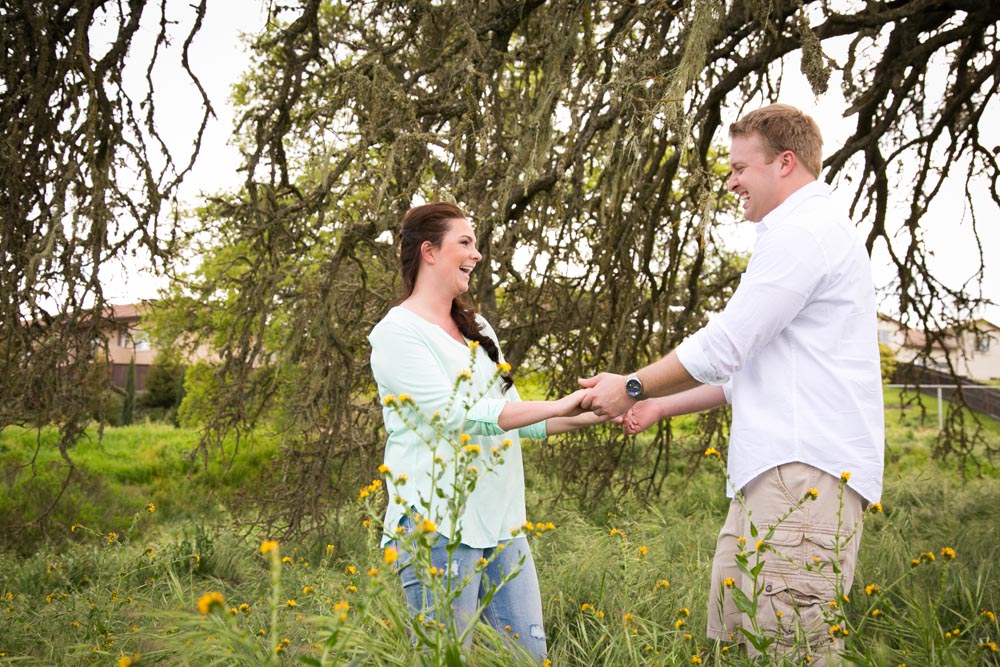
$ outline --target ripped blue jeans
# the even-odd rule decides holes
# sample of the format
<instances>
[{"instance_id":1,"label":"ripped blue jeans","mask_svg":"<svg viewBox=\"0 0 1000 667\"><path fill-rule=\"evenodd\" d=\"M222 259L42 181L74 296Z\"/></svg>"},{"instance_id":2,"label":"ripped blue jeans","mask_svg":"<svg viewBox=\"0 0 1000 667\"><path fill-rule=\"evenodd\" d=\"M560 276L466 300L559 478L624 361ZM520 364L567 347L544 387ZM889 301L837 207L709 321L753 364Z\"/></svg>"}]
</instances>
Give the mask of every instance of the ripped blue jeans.
<instances>
[{"instance_id":1,"label":"ripped blue jeans","mask_svg":"<svg viewBox=\"0 0 1000 667\"><path fill-rule=\"evenodd\" d=\"M453 604L456 622L467 624L475 615L477 609L492 583L499 583L504 574L512 572L524 558L517 575L498 590L483 611L483 617L501 636L518 642L541 663L546 656L547 648L542 617L542 606L537 576L527 539L522 536L515 539L502 541L503 548L475 548L462 544L455 549L450 573L448 569L447 537L439 536L431 551L432 565L449 573L448 581L460 582L469 576L469 582ZM421 584L409 562L410 556L401 550L396 564L411 615L434 612L432 593ZM476 565L479 560L494 558L485 569L476 573ZM407 530L412 530L412 523L408 516L400 522ZM468 634L466 646L470 645L472 633ZM464 631L465 627L459 627L458 632Z\"/></svg>"}]
</instances>

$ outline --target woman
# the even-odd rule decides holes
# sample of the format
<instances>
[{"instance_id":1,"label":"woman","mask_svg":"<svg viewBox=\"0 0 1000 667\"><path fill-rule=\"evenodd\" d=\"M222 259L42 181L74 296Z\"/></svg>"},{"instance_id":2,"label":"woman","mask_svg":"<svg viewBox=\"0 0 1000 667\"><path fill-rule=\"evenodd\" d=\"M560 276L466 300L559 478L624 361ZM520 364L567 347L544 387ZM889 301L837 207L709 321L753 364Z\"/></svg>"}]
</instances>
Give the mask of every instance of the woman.
<instances>
[{"instance_id":1,"label":"woman","mask_svg":"<svg viewBox=\"0 0 1000 667\"><path fill-rule=\"evenodd\" d=\"M511 528L525 524L524 480L519 435L541 438L602 421L591 413L580 414L581 390L555 401L520 401L491 326L458 298L469 289L470 274L481 259L473 229L460 207L442 201L411 208L402 220L400 258L405 297L374 328L368 337L372 346L371 365L385 407L383 414L389 436L384 450L389 504L384 523L385 545L401 530L412 532L416 514L430 518L439 533L430 554L435 568L457 578L472 577L452 606L460 634L474 617L483 593L521 565L519 574L497 590L482 614L499 633L519 641L533 655L543 660L546 652L539 587L527 540L523 536L512 538ZM450 433L461 433L466 452L482 452L472 467L478 476L459 517L453 521L447 505L457 491L441 481L442 461L455 455L452 443L436 441L430 424L407 416L392 400L405 395L425 419L437 413ZM411 614L421 614L430 608L428 592L418 578L403 548L397 565ZM453 536L461 541L450 557L445 547ZM485 570L475 565L483 560L489 563Z\"/></svg>"}]
</instances>

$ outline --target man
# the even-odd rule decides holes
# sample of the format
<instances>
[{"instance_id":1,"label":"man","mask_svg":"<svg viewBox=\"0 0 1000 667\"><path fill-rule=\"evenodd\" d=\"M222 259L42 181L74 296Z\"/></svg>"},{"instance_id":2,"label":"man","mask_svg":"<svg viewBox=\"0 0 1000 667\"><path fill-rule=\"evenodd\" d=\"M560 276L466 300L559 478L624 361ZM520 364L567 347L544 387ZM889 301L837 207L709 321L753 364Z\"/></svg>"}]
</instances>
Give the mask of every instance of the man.
<instances>
[{"instance_id":1,"label":"man","mask_svg":"<svg viewBox=\"0 0 1000 667\"><path fill-rule=\"evenodd\" d=\"M776 639L771 650L799 664L821 665L837 662L844 646L836 610L852 584L865 506L881 499L884 435L882 390L876 332L876 305L869 258L850 221L833 203L829 186L818 180L822 165L822 139L815 121L792 106L776 104L749 113L732 126L728 189L740 198L746 219L757 224L757 237L747 269L726 308L668 355L626 377L605 372L579 382L591 390L581 405L603 416L621 417L625 433L636 434L660 418L733 404L728 460L729 494L733 499L714 556L707 634L715 639L741 639L753 626L734 604L730 588L737 584L752 598L753 586L735 565L737 553L759 551L767 563L757 583L761 588L756 622L758 633ZM750 531L751 520L763 538L774 525L774 533L760 549ZM793 513L779 519L806 498Z\"/></svg>"}]
</instances>

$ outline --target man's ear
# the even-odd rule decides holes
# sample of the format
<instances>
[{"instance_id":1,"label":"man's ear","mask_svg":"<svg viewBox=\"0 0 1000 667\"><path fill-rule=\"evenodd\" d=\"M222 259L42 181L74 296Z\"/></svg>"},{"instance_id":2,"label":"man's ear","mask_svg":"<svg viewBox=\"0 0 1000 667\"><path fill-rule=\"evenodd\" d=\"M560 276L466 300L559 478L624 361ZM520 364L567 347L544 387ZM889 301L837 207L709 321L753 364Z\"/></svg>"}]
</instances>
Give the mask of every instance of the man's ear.
<instances>
[{"instance_id":1,"label":"man's ear","mask_svg":"<svg viewBox=\"0 0 1000 667\"><path fill-rule=\"evenodd\" d=\"M424 241L421 245L420 252L422 259L430 264L434 264L436 261L436 254L437 248L429 241Z\"/></svg>"},{"instance_id":2,"label":"man's ear","mask_svg":"<svg viewBox=\"0 0 1000 667\"><path fill-rule=\"evenodd\" d=\"M779 154L778 158L779 162L779 169L782 176L786 176L794 170L798 162L797 157L793 151L787 150Z\"/></svg>"}]
</instances>

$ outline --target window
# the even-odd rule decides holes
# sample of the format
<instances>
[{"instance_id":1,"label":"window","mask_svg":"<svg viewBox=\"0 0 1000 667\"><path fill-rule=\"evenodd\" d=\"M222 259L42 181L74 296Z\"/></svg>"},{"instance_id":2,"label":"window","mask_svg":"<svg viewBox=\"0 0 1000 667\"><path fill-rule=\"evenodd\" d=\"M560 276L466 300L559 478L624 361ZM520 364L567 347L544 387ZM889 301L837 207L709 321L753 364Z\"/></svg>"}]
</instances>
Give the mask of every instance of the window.
<instances>
[{"instance_id":1,"label":"window","mask_svg":"<svg viewBox=\"0 0 1000 667\"><path fill-rule=\"evenodd\" d=\"M978 353L988 353L990 349L990 345L992 336L985 334L976 334L975 351Z\"/></svg>"},{"instance_id":2,"label":"window","mask_svg":"<svg viewBox=\"0 0 1000 667\"><path fill-rule=\"evenodd\" d=\"M147 351L151 349L148 333L137 329L118 332L118 346L123 349L133 349L136 351Z\"/></svg>"},{"instance_id":3,"label":"window","mask_svg":"<svg viewBox=\"0 0 1000 667\"><path fill-rule=\"evenodd\" d=\"M134 349L137 351L147 351L151 349L150 344L149 337L146 332L139 330L132 331L132 337L134 344Z\"/></svg>"}]
</instances>

